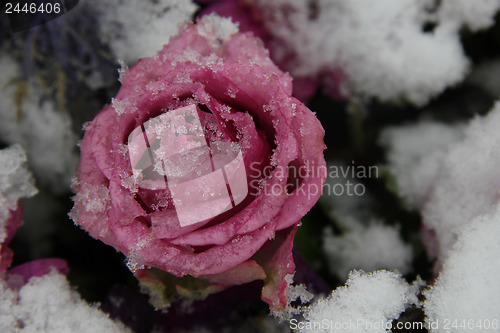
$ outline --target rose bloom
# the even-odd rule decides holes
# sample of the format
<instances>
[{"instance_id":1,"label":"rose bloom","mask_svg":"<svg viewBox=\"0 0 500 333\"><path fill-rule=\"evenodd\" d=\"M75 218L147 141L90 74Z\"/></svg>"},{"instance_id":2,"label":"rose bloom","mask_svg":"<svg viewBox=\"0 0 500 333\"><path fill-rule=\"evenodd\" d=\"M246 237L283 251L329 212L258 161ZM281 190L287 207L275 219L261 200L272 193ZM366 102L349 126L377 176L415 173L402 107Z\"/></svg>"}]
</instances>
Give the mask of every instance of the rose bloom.
<instances>
[{"instance_id":1,"label":"rose bloom","mask_svg":"<svg viewBox=\"0 0 500 333\"><path fill-rule=\"evenodd\" d=\"M285 290L295 269L291 252L294 235L302 217L319 198L326 176L322 126L311 111L292 96L292 77L276 68L261 41L249 33L241 34L230 21L213 15L205 17L196 24L186 25L155 57L142 59L121 76L122 87L111 105L106 106L88 126L81 144L81 162L75 187L74 207L70 214L74 221L93 236L123 252L136 267L156 268L180 277L189 275L206 280L221 288L261 279L264 283L262 298L275 310L283 309L287 303ZM140 277L148 274L146 268L135 274Z\"/></svg>"}]
</instances>

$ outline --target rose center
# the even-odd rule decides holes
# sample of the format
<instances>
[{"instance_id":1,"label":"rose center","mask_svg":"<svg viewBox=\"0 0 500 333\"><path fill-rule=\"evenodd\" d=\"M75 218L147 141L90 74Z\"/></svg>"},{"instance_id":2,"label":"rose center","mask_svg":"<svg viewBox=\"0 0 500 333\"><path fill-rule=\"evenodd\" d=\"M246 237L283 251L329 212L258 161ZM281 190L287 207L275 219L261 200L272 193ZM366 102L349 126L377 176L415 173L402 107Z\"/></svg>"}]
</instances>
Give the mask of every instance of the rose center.
<instances>
[{"instance_id":1,"label":"rose center","mask_svg":"<svg viewBox=\"0 0 500 333\"><path fill-rule=\"evenodd\" d=\"M165 195L164 204L168 202L174 206L179 222L182 227L210 220L234 208L244 200L248 194L247 176L241 150L238 144L220 139L207 140L196 105L192 104L160 115L145 122L132 131L128 139L128 148L134 180L141 189L149 190L155 192L157 196Z\"/></svg>"}]
</instances>

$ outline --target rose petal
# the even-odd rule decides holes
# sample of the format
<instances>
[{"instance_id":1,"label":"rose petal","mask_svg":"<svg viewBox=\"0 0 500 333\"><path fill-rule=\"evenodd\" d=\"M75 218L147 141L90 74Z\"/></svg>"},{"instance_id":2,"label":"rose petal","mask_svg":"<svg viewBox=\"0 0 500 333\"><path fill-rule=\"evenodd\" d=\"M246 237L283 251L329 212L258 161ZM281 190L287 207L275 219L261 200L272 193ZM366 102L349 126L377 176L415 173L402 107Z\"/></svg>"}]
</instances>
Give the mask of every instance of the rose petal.
<instances>
[{"instance_id":1,"label":"rose petal","mask_svg":"<svg viewBox=\"0 0 500 333\"><path fill-rule=\"evenodd\" d=\"M298 224L286 229L277 233L275 238L270 244L259 251L254 258L264 269L266 273L265 283L262 292L262 299L269 304L274 311L279 311L284 309L287 305L287 299L285 293L288 283L285 278L286 276L294 273L295 269L292 252L293 244L293 239L297 230Z\"/></svg>"},{"instance_id":2,"label":"rose petal","mask_svg":"<svg viewBox=\"0 0 500 333\"><path fill-rule=\"evenodd\" d=\"M263 280L266 278L266 274L263 269L256 261L252 260L248 260L240 264L234 268L230 270L217 274L200 276L200 278L205 279L212 283L229 286L242 284L250 282L257 280Z\"/></svg>"},{"instance_id":3,"label":"rose petal","mask_svg":"<svg viewBox=\"0 0 500 333\"><path fill-rule=\"evenodd\" d=\"M69 268L66 261L62 259L56 258L49 258L45 259L41 259L19 265L9 270L8 275L18 275L22 277L25 284L33 277L40 277L47 274L51 272L52 269L55 269L62 274L67 275L69 272Z\"/></svg>"}]
</instances>

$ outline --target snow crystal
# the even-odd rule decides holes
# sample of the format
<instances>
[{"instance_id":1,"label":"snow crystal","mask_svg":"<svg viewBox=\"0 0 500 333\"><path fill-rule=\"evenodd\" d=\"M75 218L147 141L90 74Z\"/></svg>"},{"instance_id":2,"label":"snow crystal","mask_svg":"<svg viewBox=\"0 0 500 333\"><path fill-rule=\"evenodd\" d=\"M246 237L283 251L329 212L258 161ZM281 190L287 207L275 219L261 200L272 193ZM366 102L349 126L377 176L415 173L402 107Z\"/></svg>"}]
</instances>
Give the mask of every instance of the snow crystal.
<instances>
[{"instance_id":1,"label":"snow crystal","mask_svg":"<svg viewBox=\"0 0 500 333\"><path fill-rule=\"evenodd\" d=\"M99 225L103 224L101 232L106 232L105 223L107 219L107 211L110 207L110 197L109 188L102 185L96 186L98 185L83 184L73 198L75 204L69 214L69 215L77 225L80 223L80 214L90 211L93 222L92 224L98 223Z\"/></svg>"},{"instance_id":2,"label":"snow crystal","mask_svg":"<svg viewBox=\"0 0 500 333\"><path fill-rule=\"evenodd\" d=\"M198 33L202 36L210 40L218 40L225 41L229 39L232 35L238 32L238 24L233 22L230 18L224 18L214 14L209 15L205 16L198 22L197 27Z\"/></svg>"},{"instance_id":3,"label":"snow crystal","mask_svg":"<svg viewBox=\"0 0 500 333\"><path fill-rule=\"evenodd\" d=\"M448 320L452 324L456 319L459 325L465 320L466 325L474 324L470 327L453 329L453 333L465 331L470 332L481 331L481 324L484 331L494 331L498 333L500 301L500 285L497 278L500 273L500 240L500 205L491 212L476 218L457 232L458 240L453 247L434 286L424 292L426 299L424 305L426 314L430 322L441 321L441 326L437 329L431 330L431 332L450 332L445 330L443 323ZM493 324L496 319L496 330ZM489 321L490 328L486 330Z\"/></svg>"},{"instance_id":4,"label":"snow crystal","mask_svg":"<svg viewBox=\"0 0 500 333\"><path fill-rule=\"evenodd\" d=\"M127 72L129 69L129 68L125 61L121 59L118 60L118 61L120 65L120 68L117 70L119 75L118 80L121 83L123 83L123 81Z\"/></svg>"},{"instance_id":5,"label":"snow crystal","mask_svg":"<svg viewBox=\"0 0 500 333\"><path fill-rule=\"evenodd\" d=\"M107 315L94 306L89 306L71 287L63 275L53 272L41 277L34 277L18 291L9 288L8 283L0 279L0 332L7 332L125 332L132 332L121 323L112 321Z\"/></svg>"},{"instance_id":6,"label":"snow crystal","mask_svg":"<svg viewBox=\"0 0 500 333\"><path fill-rule=\"evenodd\" d=\"M111 104L116 113L120 116L124 113L127 112L135 112L137 111L137 107L131 105L130 101L126 98L122 100L117 100L116 98L112 98L111 100Z\"/></svg>"},{"instance_id":7,"label":"snow crystal","mask_svg":"<svg viewBox=\"0 0 500 333\"><path fill-rule=\"evenodd\" d=\"M368 332L372 333L381 332L386 332L386 327L404 311L409 305L418 304L417 294L421 282L419 281L412 285L408 284L399 274L386 271L379 271L368 273L352 271L346 285L335 289L328 298L321 299L308 308L304 316L312 329L301 330L300 332ZM328 321L328 329L314 329L314 323L323 323ZM338 329L351 323L355 326L346 326L353 329Z\"/></svg>"},{"instance_id":8,"label":"snow crystal","mask_svg":"<svg viewBox=\"0 0 500 333\"><path fill-rule=\"evenodd\" d=\"M425 226L435 231L439 245L440 261L444 260L449 250L458 237L458 228L468 223L474 218L487 212L489 208L499 203L500 195L500 170L498 166L500 162L500 132L497 127L500 122L500 101L487 116L474 119L464 128L459 127L446 130L444 126L436 125L421 126L419 133L398 143L403 134L408 135L408 128L389 135L392 148L392 167L396 172L402 192L413 195L413 203L420 205ZM409 157L427 155L417 159L413 165ZM424 147L430 148L426 153ZM423 181L425 185L418 183Z\"/></svg>"},{"instance_id":9,"label":"snow crystal","mask_svg":"<svg viewBox=\"0 0 500 333\"><path fill-rule=\"evenodd\" d=\"M31 173L27 170L26 165L27 158L23 149L18 144L6 149L0 150L0 243L6 238L5 223L8 219L10 210L15 210L19 199L23 197L30 197L36 194L37 190L34 186L34 182L32 178Z\"/></svg>"},{"instance_id":10,"label":"snow crystal","mask_svg":"<svg viewBox=\"0 0 500 333\"><path fill-rule=\"evenodd\" d=\"M0 70L2 74L0 78L0 140L9 144L20 143L24 148L29 158L29 162L36 177L42 185L48 185L54 192L62 192L69 189L70 180L78 163L78 155L75 147L76 137L71 128L71 120L69 114L57 110L53 102L49 100L45 101L42 88L34 82L25 82L20 80L21 73L19 65L13 58L6 54L6 50L0 52Z\"/></svg>"},{"instance_id":11,"label":"snow crystal","mask_svg":"<svg viewBox=\"0 0 500 333\"><path fill-rule=\"evenodd\" d=\"M177 34L179 27L189 21L197 8L190 0L160 0L156 1L150 0L141 1L125 0L111 0L105 1L95 0L86 2L90 8L98 13L98 18L100 35L104 42L109 44L116 58L122 59L128 63L133 64L140 58L153 56L168 42L170 37Z\"/></svg>"},{"instance_id":12,"label":"snow crystal","mask_svg":"<svg viewBox=\"0 0 500 333\"><path fill-rule=\"evenodd\" d=\"M295 316L301 314L306 307L304 305L309 303L315 296L311 292L307 291L306 286L302 284L294 285L293 280L294 274L287 274L285 277L285 281L287 282L287 286L285 292L287 303L285 309L280 311L271 311L271 315L276 318L281 322L289 320Z\"/></svg>"},{"instance_id":13,"label":"snow crystal","mask_svg":"<svg viewBox=\"0 0 500 333\"><path fill-rule=\"evenodd\" d=\"M432 2L416 0L381 0L376 2L369 0L319 0L314 2L316 9L312 14L310 2L300 0L285 0L271 1L258 0L259 7L263 9L266 16L265 23L274 37L295 53L297 58L294 66L289 69L294 76L307 77L340 68L348 78L340 91L351 91L357 94L377 97L383 101L405 99L417 105L423 105L446 88L461 81L467 73L468 63L460 42L459 31L462 25L466 25L475 30L487 27L493 22L493 18L500 5L498 0L462 1L448 0L436 5L434 10L430 9ZM277 44L274 56L278 63L285 62L290 53ZM424 28L429 23L435 23L434 31L426 32Z\"/></svg>"}]
</instances>

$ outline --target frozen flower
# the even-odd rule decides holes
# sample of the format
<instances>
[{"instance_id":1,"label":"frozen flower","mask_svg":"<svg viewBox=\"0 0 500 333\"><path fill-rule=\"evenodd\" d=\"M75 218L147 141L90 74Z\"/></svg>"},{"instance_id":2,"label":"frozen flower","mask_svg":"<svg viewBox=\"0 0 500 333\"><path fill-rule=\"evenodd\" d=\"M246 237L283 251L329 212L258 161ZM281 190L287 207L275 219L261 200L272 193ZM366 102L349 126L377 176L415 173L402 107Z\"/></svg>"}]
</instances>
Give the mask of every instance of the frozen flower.
<instances>
[{"instance_id":1,"label":"frozen flower","mask_svg":"<svg viewBox=\"0 0 500 333\"><path fill-rule=\"evenodd\" d=\"M213 285L204 291L211 292L230 286L260 279L265 280L261 297L277 311L286 305L285 289L288 283L284 278L295 270L291 252L293 238L301 217L318 201L326 175L322 127L312 112L291 95L291 78L274 65L260 41L249 34L240 34L232 21L211 15L185 27L155 57L142 59L122 76L122 86L112 104L104 108L88 127L81 145L81 161L78 180L75 184L75 206L70 214L74 221L96 238L114 247L126 255L133 270L151 267L168 272L180 277L188 275L204 279ZM140 270L137 275L151 282L151 270Z\"/></svg>"}]
</instances>

